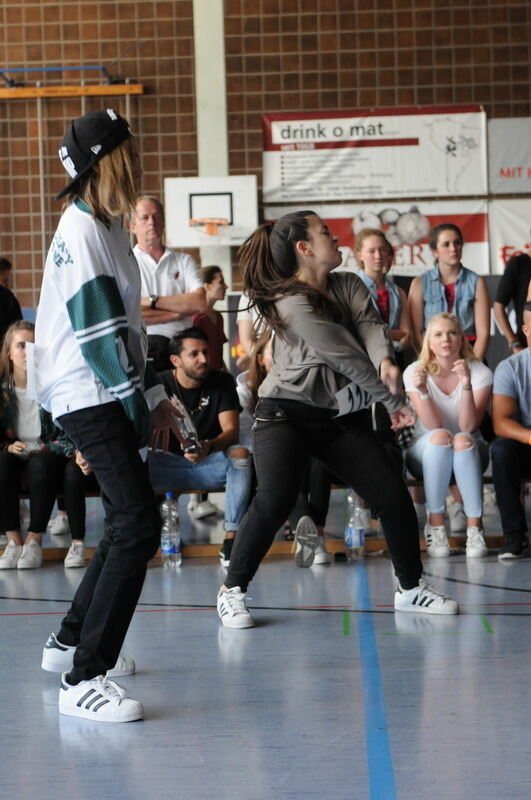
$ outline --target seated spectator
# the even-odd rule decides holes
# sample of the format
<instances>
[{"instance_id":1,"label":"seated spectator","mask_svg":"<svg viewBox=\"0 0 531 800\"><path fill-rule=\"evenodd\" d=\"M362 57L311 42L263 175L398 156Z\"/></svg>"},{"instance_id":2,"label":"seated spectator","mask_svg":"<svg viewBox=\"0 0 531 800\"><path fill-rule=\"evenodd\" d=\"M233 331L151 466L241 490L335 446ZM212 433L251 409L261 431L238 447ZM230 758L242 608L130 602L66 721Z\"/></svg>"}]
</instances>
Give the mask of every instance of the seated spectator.
<instances>
[{"instance_id":1,"label":"seated spectator","mask_svg":"<svg viewBox=\"0 0 531 800\"><path fill-rule=\"evenodd\" d=\"M522 330L527 342L527 348L498 363L494 376L493 397L493 425L497 437L491 446L493 477L505 541L498 557L501 561L521 558L529 544L525 509L521 496L521 479L531 477L531 301L524 304Z\"/></svg>"},{"instance_id":2,"label":"seated spectator","mask_svg":"<svg viewBox=\"0 0 531 800\"><path fill-rule=\"evenodd\" d=\"M476 358L482 361L488 347L490 335L490 300L485 280L474 272L462 265L463 237L459 228L451 223L441 223L430 231L429 242L435 261L434 267L413 279L408 296L408 302L413 330L415 349L420 350L422 343L422 337L429 321L435 314L445 311L452 313L457 317L472 347Z\"/></svg>"},{"instance_id":3,"label":"seated spectator","mask_svg":"<svg viewBox=\"0 0 531 800\"><path fill-rule=\"evenodd\" d=\"M531 277L531 249L510 258L501 277L497 288L495 301L493 305L494 316L506 340L511 353L516 353L527 348L526 339L523 332L523 311L526 301L531 299L529 293ZM512 329L506 309L511 302L513 305L516 317L516 332Z\"/></svg>"},{"instance_id":4,"label":"seated spectator","mask_svg":"<svg viewBox=\"0 0 531 800\"><path fill-rule=\"evenodd\" d=\"M479 430L491 392L492 371L476 358L456 317L444 311L432 317L428 324L419 359L408 367L404 374L404 385L417 415L413 441L406 451L406 464L413 476L424 481L428 515L425 531L427 551L431 557L449 556L449 546L444 524L445 497L453 475L462 496L467 522L466 556L472 558L479 558L486 555L482 518L483 489L482 474L488 463L488 447L481 437Z\"/></svg>"},{"instance_id":5,"label":"seated spectator","mask_svg":"<svg viewBox=\"0 0 531 800\"><path fill-rule=\"evenodd\" d=\"M377 309L382 319L389 327L389 335L395 350L401 352L412 345L412 328L407 305L407 297L404 291L393 282L387 275L392 265L394 254L392 246L385 236L383 232L378 229L367 228L360 231L356 236L356 253L360 269L358 275L366 286Z\"/></svg>"},{"instance_id":6,"label":"seated spectator","mask_svg":"<svg viewBox=\"0 0 531 800\"><path fill-rule=\"evenodd\" d=\"M0 495L0 529L5 530L8 543L0 562L0 569L30 569L40 567L42 562L42 540L57 494L61 487L68 456L72 451L72 446L66 437L53 423L51 416L26 395L27 376L25 343L34 341L34 324L24 321L17 321L7 330L0 356L0 375L2 383L0 401ZM19 494L28 491L30 499L30 522L25 544L22 539L20 527Z\"/></svg>"},{"instance_id":7,"label":"seated spectator","mask_svg":"<svg viewBox=\"0 0 531 800\"><path fill-rule=\"evenodd\" d=\"M0 257L0 345L5 334L10 325L17 321L22 319L22 314L20 306L15 296L10 290L11 268L11 263L6 257Z\"/></svg>"},{"instance_id":8,"label":"seated spectator","mask_svg":"<svg viewBox=\"0 0 531 800\"><path fill-rule=\"evenodd\" d=\"M223 317L214 307L217 301L224 300L227 288L221 269L217 266L208 266L201 269L199 274L206 292L207 312L195 314L192 319L193 326L200 328L207 336L209 351L209 365L214 369L228 371L223 359L223 346L227 341L223 325Z\"/></svg>"},{"instance_id":9,"label":"seated spectator","mask_svg":"<svg viewBox=\"0 0 531 800\"><path fill-rule=\"evenodd\" d=\"M5 257L0 257L0 285L10 290L11 290L11 286L12 266L11 262Z\"/></svg>"},{"instance_id":10,"label":"seated spectator","mask_svg":"<svg viewBox=\"0 0 531 800\"><path fill-rule=\"evenodd\" d=\"M150 451L148 459L151 481L157 491L183 491L195 489L208 491L226 485L225 510L225 537L220 554L222 562L229 561L233 542L239 523L247 509L251 477L251 468L248 450L238 445L239 433L238 419L240 408L234 380L229 373L209 368L208 345L205 334L197 328L191 327L180 332L172 338L169 349L170 359L175 369L159 373L168 396L179 400L188 411L197 430L200 442L200 452L183 453L179 443L172 434L169 453Z\"/></svg>"},{"instance_id":11,"label":"seated spectator","mask_svg":"<svg viewBox=\"0 0 531 800\"><path fill-rule=\"evenodd\" d=\"M80 451L75 450L65 469L63 491L64 508L67 521L67 528L70 532L72 541L64 561L65 568L83 568L85 564L86 505L86 493L99 492L99 485L90 465L84 458Z\"/></svg>"}]
</instances>

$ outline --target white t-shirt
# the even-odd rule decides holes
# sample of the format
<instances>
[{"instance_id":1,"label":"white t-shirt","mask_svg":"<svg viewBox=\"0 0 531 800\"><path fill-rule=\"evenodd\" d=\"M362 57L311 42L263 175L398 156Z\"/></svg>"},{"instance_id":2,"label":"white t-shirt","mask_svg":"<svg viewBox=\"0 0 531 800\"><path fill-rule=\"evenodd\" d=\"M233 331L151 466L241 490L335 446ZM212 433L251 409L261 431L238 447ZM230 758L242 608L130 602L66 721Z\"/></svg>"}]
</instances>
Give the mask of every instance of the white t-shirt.
<instances>
[{"instance_id":1,"label":"white t-shirt","mask_svg":"<svg viewBox=\"0 0 531 800\"><path fill-rule=\"evenodd\" d=\"M133 251L138 262L141 276L141 291L143 298L153 294L162 297L187 293L203 288L196 263L190 255L182 253L176 253L167 247L158 263L147 253L139 248L137 243ZM147 326L147 335L158 335L170 338L178 332L192 325L192 315L179 320Z\"/></svg>"},{"instance_id":2,"label":"white t-shirt","mask_svg":"<svg viewBox=\"0 0 531 800\"><path fill-rule=\"evenodd\" d=\"M427 382L427 390L440 412L444 428L455 434L459 432L459 411L463 390L460 382L450 395L445 394L437 385L432 376L428 375ZM492 385L493 379L493 372L480 361L471 361L469 365L471 376L471 385L473 391ZM404 385L406 392L418 392L413 383L414 370L421 364L417 361L407 367L403 376ZM416 438L421 436L428 431L418 418L414 430Z\"/></svg>"},{"instance_id":3,"label":"white t-shirt","mask_svg":"<svg viewBox=\"0 0 531 800\"><path fill-rule=\"evenodd\" d=\"M17 413L17 439L27 445L25 452L26 454L31 452L40 450L43 445L41 438L41 424L38 404L34 400L27 397L25 389L15 387L18 408Z\"/></svg>"},{"instance_id":4,"label":"white t-shirt","mask_svg":"<svg viewBox=\"0 0 531 800\"><path fill-rule=\"evenodd\" d=\"M260 321L260 314L256 306L249 307L249 299L246 293L242 292L239 301L236 322L245 321L252 322L255 332L255 337L258 338L266 328L265 322Z\"/></svg>"}]
</instances>

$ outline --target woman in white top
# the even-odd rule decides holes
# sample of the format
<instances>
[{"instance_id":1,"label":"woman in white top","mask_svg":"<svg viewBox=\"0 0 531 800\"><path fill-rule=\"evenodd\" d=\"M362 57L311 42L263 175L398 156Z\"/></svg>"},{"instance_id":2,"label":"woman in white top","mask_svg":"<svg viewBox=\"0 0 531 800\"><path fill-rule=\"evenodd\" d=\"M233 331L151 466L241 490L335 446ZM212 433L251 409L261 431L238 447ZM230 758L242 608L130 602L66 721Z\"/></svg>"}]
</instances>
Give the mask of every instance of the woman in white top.
<instances>
[{"instance_id":1,"label":"woman in white top","mask_svg":"<svg viewBox=\"0 0 531 800\"><path fill-rule=\"evenodd\" d=\"M445 497L453 475L462 495L467 522L466 557L484 557L487 551L484 539L482 520L482 474L488 463L488 445L482 440L479 430L491 392L492 372L476 358L457 318L448 312L441 312L432 317L428 324L419 359L408 367L404 374L404 385L417 415L414 440L406 454L406 464L413 475L424 480L428 514L425 532L428 555L441 558L450 554L444 523Z\"/></svg>"},{"instance_id":2,"label":"woman in white top","mask_svg":"<svg viewBox=\"0 0 531 800\"><path fill-rule=\"evenodd\" d=\"M26 344L34 341L34 324L21 320L10 326L6 333L0 355L0 378L1 382L0 411L0 526L6 533L8 543L0 562L0 569L30 569L40 567L42 562L42 539L58 492L61 488L68 455L72 452L73 446L53 423L49 414L39 407L36 401L27 396ZM21 534L19 508L19 494L28 491L30 498L30 517L29 528L24 544Z\"/></svg>"}]
</instances>

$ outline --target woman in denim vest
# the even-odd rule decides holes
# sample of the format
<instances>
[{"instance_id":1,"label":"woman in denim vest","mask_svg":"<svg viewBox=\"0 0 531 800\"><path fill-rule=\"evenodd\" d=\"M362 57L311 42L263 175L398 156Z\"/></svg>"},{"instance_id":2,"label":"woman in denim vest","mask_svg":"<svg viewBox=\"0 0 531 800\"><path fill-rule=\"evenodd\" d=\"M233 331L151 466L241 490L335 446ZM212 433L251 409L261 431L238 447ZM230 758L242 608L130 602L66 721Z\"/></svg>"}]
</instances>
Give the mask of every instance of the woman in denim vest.
<instances>
[{"instance_id":1,"label":"woman in denim vest","mask_svg":"<svg viewBox=\"0 0 531 800\"><path fill-rule=\"evenodd\" d=\"M423 335L429 321L435 314L445 311L455 314L462 326L466 337L473 349L475 357L480 360L484 358L489 342L490 314L490 301L485 281L474 272L464 267L461 262L463 243L462 233L456 225L449 223L443 223L430 230L430 247L435 257L435 266L412 281L408 299L416 349L421 350Z\"/></svg>"}]
</instances>

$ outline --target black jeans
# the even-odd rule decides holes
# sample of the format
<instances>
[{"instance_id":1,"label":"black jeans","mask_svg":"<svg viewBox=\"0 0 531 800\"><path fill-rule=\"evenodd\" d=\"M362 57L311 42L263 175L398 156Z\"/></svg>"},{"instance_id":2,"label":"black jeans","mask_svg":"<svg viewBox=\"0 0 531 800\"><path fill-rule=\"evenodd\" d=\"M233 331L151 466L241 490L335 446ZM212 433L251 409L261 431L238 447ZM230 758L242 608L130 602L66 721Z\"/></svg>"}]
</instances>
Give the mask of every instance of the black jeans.
<instances>
[{"instance_id":1,"label":"black jeans","mask_svg":"<svg viewBox=\"0 0 531 800\"><path fill-rule=\"evenodd\" d=\"M20 530L19 497L20 492L29 492L30 516L29 531L36 533L44 533L50 517L56 497L62 486L63 476L68 460L64 455L47 451L36 452L25 458L0 450L0 530Z\"/></svg>"},{"instance_id":2,"label":"black jeans","mask_svg":"<svg viewBox=\"0 0 531 800\"><path fill-rule=\"evenodd\" d=\"M522 478L531 476L531 447L512 439L499 437L494 440L491 445L492 469L494 485L504 534L519 533L525 533L528 529L526 519L525 509L520 496Z\"/></svg>"},{"instance_id":3,"label":"black jeans","mask_svg":"<svg viewBox=\"0 0 531 800\"><path fill-rule=\"evenodd\" d=\"M279 527L286 518L297 497L300 479L311 456L318 458L330 471L358 493L380 517L394 568L403 588L408 589L417 586L422 573L416 514L402 476L372 430L368 412L363 411L333 420L331 413L292 401L266 399L259 402L255 413L254 442L253 451L258 481L257 491L252 504L241 524L232 550L230 566L225 584L228 588L239 586L245 591L269 548Z\"/></svg>"},{"instance_id":4,"label":"black jeans","mask_svg":"<svg viewBox=\"0 0 531 800\"><path fill-rule=\"evenodd\" d=\"M70 608L62 623L58 638L66 645L76 645L73 668L70 674L72 682L89 679L104 673L115 665L143 585L147 563L157 551L160 535L160 518L154 494L149 481L147 466L141 459L137 449L135 432L120 403L112 402L101 406L86 408L62 416L58 421L92 467L100 485L106 520L104 535L88 567Z\"/></svg>"},{"instance_id":5,"label":"black jeans","mask_svg":"<svg viewBox=\"0 0 531 800\"><path fill-rule=\"evenodd\" d=\"M86 506L85 495L89 492L99 492L99 485L94 472L85 476L74 461L70 460L65 468L63 494L63 509L67 514L72 540L84 540L86 531Z\"/></svg>"}]
</instances>

